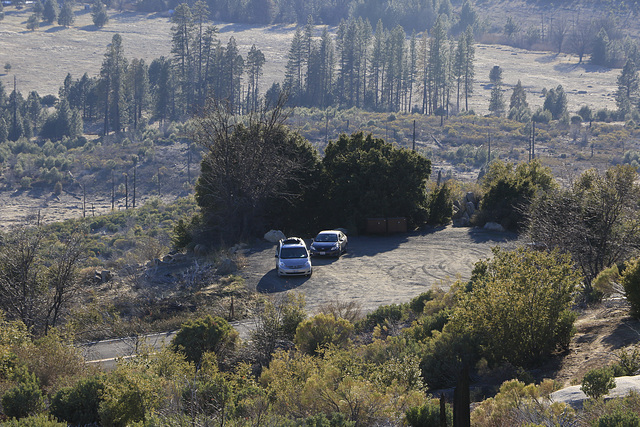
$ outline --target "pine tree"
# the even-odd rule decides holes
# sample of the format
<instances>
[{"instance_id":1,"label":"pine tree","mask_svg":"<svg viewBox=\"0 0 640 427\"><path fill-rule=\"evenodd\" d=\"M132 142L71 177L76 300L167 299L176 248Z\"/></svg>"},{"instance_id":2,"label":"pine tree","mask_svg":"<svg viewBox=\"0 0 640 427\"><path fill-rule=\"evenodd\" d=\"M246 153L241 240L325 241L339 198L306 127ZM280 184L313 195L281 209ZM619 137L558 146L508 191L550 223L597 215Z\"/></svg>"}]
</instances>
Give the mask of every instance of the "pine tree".
<instances>
[{"instance_id":1,"label":"pine tree","mask_svg":"<svg viewBox=\"0 0 640 427\"><path fill-rule=\"evenodd\" d=\"M41 21L42 19L44 8L43 4L42 4L41 0L37 0L34 2L33 9L33 13L36 17L38 21Z\"/></svg>"},{"instance_id":2,"label":"pine tree","mask_svg":"<svg viewBox=\"0 0 640 427\"><path fill-rule=\"evenodd\" d=\"M548 91L547 92L543 106L543 109L549 111L551 114L553 119L557 120L564 116L567 112L567 98L562 85L558 85L555 89L553 88Z\"/></svg>"},{"instance_id":3,"label":"pine tree","mask_svg":"<svg viewBox=\"0 0 640 427\"><path fill-rule=\"evenodd\" d=\"M456 86L456 110L460 112L460 101L461 93L463 90L463 84L466 66L467 54L466 34L463 34L459 37L454 56L453 69L453 75Z\"/></svg>"},{"instance_id":4,"label":"pine tree","mask_svg":"<svg viewBox=\"0 0 640 427\"><path fill-rule=\"evenodd\" d=\"M125 116L125 105L124 80L127 64L122 43L122 38L119 34L115 34L104 58L100 74L103 82L104 92L104 125L103 134L107 136L111 128L118 133L122 131L122 127L126 123Z\"/></svg>"},{"instance_id":5,"label":"pine tree","mask_svg":"<svg viewBox=\"0 0 640 427\"><path fill-rule=\"evenodd\" d=\"M56 22L59 12L57 0L46 0L44 4L43 11L43 19L47 24L51 24Z\"/></svg>"},{"instance_id":6,"label":"pine tree","mask_svg":"<svg viewBox=\"0 0 640 427\"><path fill-rule=\"evenodd\" d=\"M596 65L607 65L609 61L609 38L605 29L601 28L594 39L591 57L591 62Z\"/></svg>"},{"instance_id":7,"label":"pine tree","mask_svg":"<svg viewBox=\"0 0 640 427\"><path fill-rule=\"evenodd\" d=\"M285 71L284 90L289 92L289 97L292 102L299 102L302 92L303 84L302 80L305 57L304 52L305 49L303 37L301 30L298 28L294 34L290 47L288 55L287 63L285 67Z\"/></svg>"},{"instance_id":8,"label":"pine tree","mask_svg":"<svg viewBox=\"0 0 640 427\"><path fill-rule=\"evenodd\" d=\"M104 4L101 0L95 0L91 11L92 21L97 28L103 28L107 24L109 19L108 14L106 8Z\"/></svg>"},{"instance_id":9,"label":"pine tree","mask_svg":"<svg viewBox=\"0 0 640 427\"><path fill-rule=\"evenodd\" d=\"M502 68L496 65L490 71L489 76L489 80L493 85L490 96L489 107L489 111L494 115L499 117L503 116L505 110L505 106L503 94L502 89Z\"/></svg>"},{"instance_id":10,"label":"pine tree","mask_svg":"<svg viewBox=\"0 0 640 427\"><path fill-rule=\"evenodd\" d=\"M465 110L469 111L468 101L473 93L473 87L475 72L474 64L475 58L475 43L472 28L469 26L465 32L466 59L464 67L463 77L465 101Z\"/></svg>"},{"instance_id":11,"label":"pine tree","mask_svg":"<svg viewBox=\"0 0 640 427\"><path fill-rule=\"evenodd\" d=\"M223 73L224 85L226 92L222 98L226 98L229 104L230 111L235 113L239 105L241 86L241 80L244 69L244 60L238 50L235 38L231 36L224 51L223 66Z\"/></svg>"},{"instance_id":12,"label":"pine tree","mask_svg":"<svg viewBox=\"0 0 640 427\"><path fill-rule=\"evenodd\" d=\"M531 112L529 108L528 103L526 100L526 92L524 89L520 80L519 79L517 83L513 88L512 94L510 99L509 110L508 118L514 120L522 122L528 122L531 118Z\"/></svg>"},{"instance_id":13,"label":"pine tree","mask_svg":"<svg viewBox=\"0 0 640 427\"><path fill-rule=\"evenodd\" d=\"M28 30L34 31L39 28L40 22L40 20L36 14L33 14L28 18L26 26Z\"/></svg>"},{"instance_id":14,"label":"pine tree","mask_svg":"<svg viewBox=\"0 0 640 427\"><path fill-rule=\"evenodd\" d=\"M431 37L429 41L428 72L428 77L429 83L432 89L430 98L431 111L435 112L439 109L446 109L445 99L448 76L447 73L448 58L447 39L445 25L441 16L439 17L431 32Z\"/></svg>"},{"instance_id":15,"label":"pine tree","mask_svg":"<svg viewBox=\"0 0 640 427\"><path fill-rule=\"evenodd\" d=\"M631 112L638 103L639 92L640 88L640 82L637 68L632 60L627 60L617 80L618 88L616 94L616 103L619 111L625 114Z\"/></svg>"},{"instance_id":16,"label":"pine tree","mask_svg":"<svg viewBox=\"0 0 640 427\"><path fill-rule=\"evenodd\" d=\"M72 4L71 0L65 0L63 4L62 8L58 16L58 20L57 21L59 25L66 27L70 27L74 23L75 17L72 8Z\"/></svg>"},{"instance_id":17,"label":"pine tree","mask_svg":"<svg viewBox=\"0 0 640 427\"><path fill-rule=\"evenodd\" d=\"M385 41L387 36L381 20L378 21L374 35L370 68L370 81L369 85L370 89L373 93L374 107L377 111L379 107L381 96L381 85L382 87L384 69L383 62L383 57Z\"/></svg>"},{"instance_id":18,"label":"pine tree","mask_svg":"<svg viewBox=\"0 0 640 427\"><path fill-rule=\"evenodd\" d=\"M185 108L189 109L194 99L194 85L193 70L194 72L192 45L194 39L196 26L194 20L191 10L187 3L182 3L176 7L171 19L172 24L175 24L171 27L172 41L172 48L171 50L176 68L176 74L180 84L182 101L181 103Z\"/></svg>"},{"instance_id":19,"label":"pine tree","mask_svg":"<svg viewBox=\"0 0 640 427\"><path fill-rule=\"evenodd\" d=\"M127 77L129 89L132 95L130 110L130 115L133 120L133 124L134 130L138 128L139 122L142 117L142 112L147 106L149 95L149 89L148 68L143 59L133 59L128 69L128 77Z\"/></svg>"},{"instance_id":20,"label":"pine tree","mask_svg":"<svg viewBox=\"0 0 640 427\"><path fill-rule=\"evenodd\" d=\"M202 106L204 102L206 90L205 90L206 52L207 37L210 37L210 32L213 31L214 35L217 31L217 27L209 27L205 25L209 20L210 14L208 6L204 1L198 0L194 5L192 9L193 18L195 30L193 43L194 61L194 69L197 98L196 104Z\"/></svg>"},{"instance_id":21,"label":"pine tree","mask_svg":"<svg viewBox=\"0 0 640 427\"><path fill-rule=\"evenodd\" d=\"M248 78L247 99L247 109L251 112L257 112L259 107L259 81L265 61L265 55L253 44L247 55L246 66L246 70Z\"/></svg>"}]
</instances>

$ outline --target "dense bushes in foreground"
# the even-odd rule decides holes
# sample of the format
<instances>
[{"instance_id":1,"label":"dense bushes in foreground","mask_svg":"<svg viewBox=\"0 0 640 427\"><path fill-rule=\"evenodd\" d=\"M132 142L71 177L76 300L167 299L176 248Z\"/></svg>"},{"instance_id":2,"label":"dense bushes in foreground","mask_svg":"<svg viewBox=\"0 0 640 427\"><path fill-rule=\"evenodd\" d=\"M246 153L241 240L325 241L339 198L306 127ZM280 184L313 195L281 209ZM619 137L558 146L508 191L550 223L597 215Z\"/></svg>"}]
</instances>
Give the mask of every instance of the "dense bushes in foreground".
<instances>
[{"instance_id":1,"label":"dense bushes in foreground","mask_svg":"<svg viewBox=\"0 0 640 427\"><path fill-rule=\"evenodd\" d=\"M484 367L474 375L484 375L487 371L509 372L506 366L534 367L536 362L550 356L557 347L564 345L571 333L572 316L563 314L570 306L577 279L567 258L553 252L537 252L521 249L513 252L496 251L493 259L477 263L472 281L455 283L449 292L431 290L402 305L383 306L359 320L352 308L336 304L322 308L322 312L305 320L304 301L295 296L266 304L253 340L259 343L261 335L277 338L277 346L270 349L269 358L264 357L265 348L250 343L234 346L236 332L221 318L208 317L184 324L171 346L161 351L143 350L137 358L118 361L117 369L102 374L91 370L55 334L33 342L19 322L2 321L0 336L1 361L0 384L5 414L21 417L44 412L73 424L95 422L107 425L124 425L139 422L149 425L200 423L206 419L231 425L305 425L312 420L333 425L397 425L430 417L432 403L426 390L453 384L463 363ZM502 317L531 326L529 353L506 352L504 345L512 345L508 334L508 322ZM7 411L11 404L26 399L33 403L32 410L15 414ZM26 349L39 357L24 359ZM67 364L52 364L53 360L69 360ZM490 334L499 337L499 341L487 339ZM295 336L290 331L297 324Z\"/></svg>"}]
</instances>

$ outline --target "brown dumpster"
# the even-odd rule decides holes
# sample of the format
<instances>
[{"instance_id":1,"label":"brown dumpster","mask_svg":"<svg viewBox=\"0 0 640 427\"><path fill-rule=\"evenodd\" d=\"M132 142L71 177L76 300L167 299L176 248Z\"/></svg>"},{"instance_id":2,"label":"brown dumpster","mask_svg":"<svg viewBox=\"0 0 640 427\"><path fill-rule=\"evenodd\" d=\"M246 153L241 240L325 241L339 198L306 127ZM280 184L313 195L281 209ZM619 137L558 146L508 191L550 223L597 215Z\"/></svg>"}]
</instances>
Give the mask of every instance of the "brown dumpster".
<instances>
[{"instance_id":1,"label":"brown dumpster","mask_svg":"<svg viewBox=\"0 0 640 427\"><path fill-rule=\"evenodd\" d=\"M387 233L407 233L407 221L406 217L397 217L395 218L387 218Z\"/></svg>"},{"instance_id":2,"label":"brown dumpster","mask_svg":"<svg viewBox=\"0 0 640 427\"><path fill-rule=\"evenodd\" d=\"M366 230L368 234L383 234L387 232L387 220L384 218L367 218L367 225Z\"/></svg>"}]
</instances>

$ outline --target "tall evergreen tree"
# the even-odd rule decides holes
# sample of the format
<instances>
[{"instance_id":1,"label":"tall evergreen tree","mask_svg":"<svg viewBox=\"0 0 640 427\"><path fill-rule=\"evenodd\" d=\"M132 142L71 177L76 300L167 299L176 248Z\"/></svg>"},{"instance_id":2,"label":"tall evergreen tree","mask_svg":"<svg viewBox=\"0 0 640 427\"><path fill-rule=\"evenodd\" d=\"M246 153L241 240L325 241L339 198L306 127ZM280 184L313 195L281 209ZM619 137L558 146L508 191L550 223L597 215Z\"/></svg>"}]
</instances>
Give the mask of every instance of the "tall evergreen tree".
<instances>
[{"instance_id":1,"label":"tall evergreen tree","mask_svg":"<svg viewBox=\"0 0 640 427\"><path fill-rule=\"evenodd\" d=\"M222 68L225 92L222 98L226 98L229 104L230 111L236 113L239 106L240 108L241 90L241 81L244 68L244 60L240 54L234 37L232 36L229 40L225 49Z\"/></svg>"},{"instance_id":2,"label":"tall evergreen tree","mask_svg":"<svg viewBox=\"0 0 640 427\"><path fill-rule=\"evenodd\" d=\"M610 44L608 35L605 29L601 28L593 41L593 45L591 57L591 62L596 65L608 65L609 59L609 54Z\"/></svg>"},{"instance_id":3,"label":"tall evergreen tree","mask_svg":"<svg viewBox=\"0 0 640 427\"><path fill-rule=\"evenodd\" d=\"M24 122L22 115L22 105L24 101L21 94L15 87L15 82L14 84L14 89L9 97L8 103L8 107L10 110L10 119L8 133L8 139L12 141L17 141L20 137L25 136Z\"/></svg>"},{"instance_id":4,"label":"tall evergreen tree","mask_svg":"<svg viewBox=\"0 0 640 427\"><path fill-rule=\"evenodd\" d=\"M200 106L204 104L205 95L206 91L204 87L206 83L205 73L206 69L206 43L211 31L215 34L217 31L217 27L205 25L210 19L210 13L208 5L203 0L198 0L194 5L192 9L193 20L195 29L194 34L193 47L194 57L194 69L197 98L196 103Z\"/></svg>"},{"instance_id":5,"label":"tall evergreen tree","mask_svg":"<svg viewBox=\"0 0 640 427\"><path fill-rule=\"evenodd\" d=\"M125 104L124 80L127 64L122 43L122 37L116 33L107 49L100 73L103 82L104 98L104 123L103 134L108 136L110 128L119 133L126 122L124 115L126 111Z\"/></svg>"},{"instance_id":6,"label":"tall evergreen tree","mask_svg":"<svg viewBox=\"0 0 640 427\"><path fill-rule=\"evenodd\" d=\"M526 100L526 92L524 89L520 80L518 80L517 84L513 88L512 94L510 100L508 118L514 120L522 122L528 122L531 118L531 112L529 108L528 103Z\"/></svg>"},{"instance_id":7,"label":"tall evergreen tree","mask_svg":"<svg viewBox=\"0 0 640 427\"><path fill-rule=\"evenodd\" d=\"M460 112L460 102L461 92L463 92L463 87L467 56L467 45L466 32L458 38L458 40L454 55L453 68L453 76L456 86L456 110Z\"/></svg>"},{"instance_id":8,"label":"tall evergreen tree","mask_svg":"<svg viewBox=\"0 0 640 427\"><path fill-rule=\"evenodd\" d=\"M465 110L469 111L468 101L474 92L473 88L475 72L474 64L475 60L475 43L472 27L467 27L465 35L466 59L464 63L463 81L465 101Z\"/></svg>"},{"instance_id":9,"label":"tall evergreen tree","mask_svg":"<svg viewBox=\"0 0 640 427\"><path fill-rule=\"evenodd\" d=\"M95 0L91 10L92 21L97 28L103 28L107 24L109 19L106 7L104 3L100 0Z\"/></svg>"},{"instance_id":10,"label":"tall evergreen tree","mask_svg":"<svg viewBox=\"0 0 640 427\"><path fill-rule=\"evenodd\" d=\"M133 59L128 69L128 77L127 77L129 89L132 95L132 101L130 107L130 115L133 120L133 124L134 130L138 128L139 122L142 117L142 114L148 103L149 95L149 89L148 68L143 59Z\"/></svg>"},{"instance_id":11,"label":"tall evergreen tree","mask_svg":"<svg viewBox=\"0 0 640 427\"><path fill-rule=\"evenodd\" d=\"M432 29L431 36L429 43L428 70L428 77L429 83L432 89L430 98L431 111L435 113L439 109L446 109L445 99L448 80L448 57L447 38L445 24L441 15Z\"/></svg>"},{"instance_id":12,"label":"tall evergreen tree","mask_svg":"<svg viewBox=\"0 0 640 427\"><path fill-rule=\"evenodd\" d=\"M57 21L59 25L66 27L70 27L75 21L75 17L72 8L72 4L71 0L65 0L58 16Z\"/></svg>"},{"instance_id":13,"label":"tall evergreen tree","mask_svg":"<svg viewBox=\"0 0 640 427\"><path fill-rule=\"evenodd\" d=\"M547 92L543 106L543 109L550 111L554 120L557 120L567 114L567 98L562 85L558 85L555 89L553 88L548 91Z\"/></svg>"},{"instance_id":14,"label":"tall evergreen tree","mask_svg":"<svg viewBox=\"0 0 640 427\"><path fill-rule=\"evenodd\" d=\"M57 0L46 0L44 4L43 13L43 20L48 24L53 24L57 19L59 12Z\"/></svg>"},{"instance_id":15,"label":"tall evergreen tree","mask_svg":"<svg viewBox=\"0 0 640 427\"><path fill-rule=\"evenodd\" d=\"M302 78L305 61L305 46L302 31L298 28L295 32L289 49L287 61L285 68L284 90L289 92L290 101L299 102L302 94L303 84Z\"/></svg>"},{"instance_id":16,"label":"tall evergreen tree","mask_svg":"<svg viewBox=\"0 0 640 427\"><path fill-rule=\"evenodd\" d=\"M490 71L489 76L489 80L492 82L493 86L491 90L489 105L489 111L494 115L500 117L504 116L505 109L505 105L502 88L502 68L496 65Z\"/></svg>"},{"instance_id":17,"label":"tall evergreen tree","mask_svg":"<svg viewBox=\"0 0 640 427\"><path fill-rule=\"evenodd\" d=\"M180 83L182 106L189 109L194 99L194 73L192 45L194 38L194 32L196 28L191 10L187 3L182 3L176 7L171 18L172 25L171 29L172 39L172 47L171 51L175 62L176 70L176 74Z\"/></svg>"},{"instance_id":18,"label":"tall evergreen tree","mask_svg":"<svg viewBox=\"0 0 640 427\"><path fill-rule=\"evenodd\" d=\"M640 82L637 68L635 64L632 60L627 60L617 80L618 88L616 94L616 103L619 111L625 114L630 112L637 107L640 88Z\"/></svg>"},{"instance_id":19,"label":"tall evergreen tree","mask_svg":"<svg viewBox=\"0 0 640 427\"><path fill-rule=\"evenodd\" d=\"M247 109L251 112L257 112L259 108L259 81L265 61L265 55L253 44L247 55L246 66L246 70L248 79L247 96Z\"/></svg>"}]
</instances>

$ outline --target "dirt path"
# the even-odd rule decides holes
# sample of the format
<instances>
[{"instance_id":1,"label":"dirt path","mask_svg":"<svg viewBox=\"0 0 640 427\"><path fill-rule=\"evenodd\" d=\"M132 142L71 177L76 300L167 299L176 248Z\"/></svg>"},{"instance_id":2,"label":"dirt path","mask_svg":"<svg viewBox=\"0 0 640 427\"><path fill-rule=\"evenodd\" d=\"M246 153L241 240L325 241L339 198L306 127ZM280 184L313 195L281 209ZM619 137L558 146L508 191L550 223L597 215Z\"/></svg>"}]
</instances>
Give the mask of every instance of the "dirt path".
<instances>
[{"instance_id":1,"label":"dirt path","mask_svg":"<svg viewBox=\"0 0 640 427\"><path fill-rule=\"evenodd\" d=\"M370 311L384 304L403 303L433 287L447 288L459 277L465 279L469 278L475 262L491 256L491 248L498 246L512 248L518 244L517 237L510 233L490 232L475 228L461 228L448 227L437 230L384 236L365 236L349 237L349 251L340 258L313 258L314 271L311 278L279 277L275 270L274 244L263 244L247 257L247 266L242 273L249 287L260 292L276 295L284 292L295 291L303 293L306 298L308 311L314 313L322 305L338 301L358 303L364 311Z\"/></svg>"}]
</instances>

